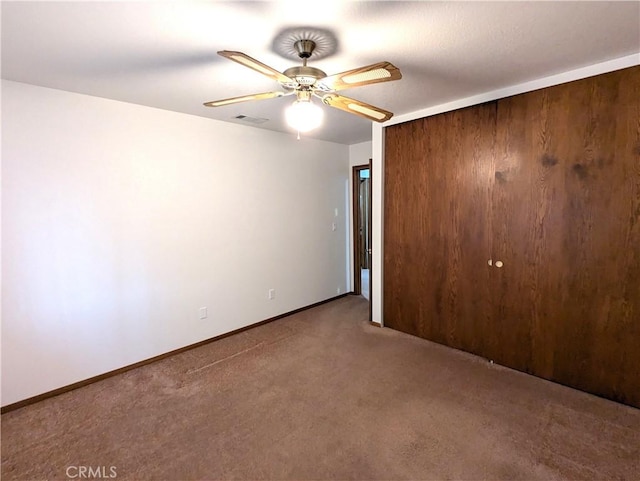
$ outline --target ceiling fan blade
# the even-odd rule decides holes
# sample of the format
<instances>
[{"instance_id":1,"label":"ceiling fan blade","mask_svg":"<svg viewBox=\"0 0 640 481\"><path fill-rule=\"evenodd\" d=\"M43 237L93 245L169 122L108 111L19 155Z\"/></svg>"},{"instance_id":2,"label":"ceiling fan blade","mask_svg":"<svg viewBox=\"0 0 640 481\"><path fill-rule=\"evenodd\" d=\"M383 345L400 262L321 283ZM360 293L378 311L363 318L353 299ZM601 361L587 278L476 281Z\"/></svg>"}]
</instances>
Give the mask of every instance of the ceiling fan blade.
<instances>
[{"instance_id":1,"label":"ceiling fan blade","mask_svg":"<svg viewBox=\"0 0 640 481\"><path fill-rule=\"evenodd\" d=\"M252 69L277 81L283 83L290 83L294 81L280 72L256 60L241 52L223 50L216 52L220 55Z\"/></svg>"},{"instance_id":2,"label":"ceiling fan blade","mask_svg":"<svg viewBox=\"0 0 640 481\"><path fill-rule=\"evenodd\" d=\"M382 82L397 80L403 77L400 70L389 62L385 61L367 66L358 68L323 78L317 82L316 87L322 91L332 91L339 90Z\"/></svg>"},{"instance_id":3,"label":"ceiling fan blade","mask_svg":"<svg viewBox=\"0 0 640 481\"><path fill-rule=\"evenodd\" d=\"M328 105L359 116L378 122L384 122L390 119L393 115L393 113L360 101L339 95L335 94L327 94L322 96L318 95L322 100L324 104Z\"/></svg>"},{"instance_id":4,"label":"ceiling fan blade","mask_svg":"<svg viewBox=\"0 0 640 481\"><path fill-rule=\"evenodd\" d=\"M236 97L213 101L204 103L205 106L210 107L218 107L227 105L237 103L253 100L260 100L274 98L284 96L290 94L283 92L278 91L274 92L268 92Z\"/></svg>"}]
</instances>

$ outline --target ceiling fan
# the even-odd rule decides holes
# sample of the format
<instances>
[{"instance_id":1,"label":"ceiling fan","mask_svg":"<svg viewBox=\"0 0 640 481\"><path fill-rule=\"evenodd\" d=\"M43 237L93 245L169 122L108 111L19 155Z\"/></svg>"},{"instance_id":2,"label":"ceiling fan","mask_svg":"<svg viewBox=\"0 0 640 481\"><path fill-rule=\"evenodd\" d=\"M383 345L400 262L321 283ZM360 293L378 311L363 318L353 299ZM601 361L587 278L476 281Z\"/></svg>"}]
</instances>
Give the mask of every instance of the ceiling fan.
<instances>
[{"instance_id":1,"label":"ceiling fan","mask_svg":"<svg viewBox=\"0 0 640 481\"><path fill-rule=\"evenodd\" d=\"M254 70L279 82L284 90L261 93L230 98L203 103L208 107L218 107L251 100L261 100L296 94L297 99L286 113L288 123L300 132L310 131L322 122L322 110L311 102L311 97L317 97L326 105L378 122L383 122L394 116L391 112L354 99L337 94L336 91L382 82L397 80L403 77L398 68L386 61L328 76L322 70L306 65L317 45L313 40L302 40L294 41L294 48L304 64L286 70L282 73L260 62L241 52L224 50L217 53L222 56Z\"/></svg>"}]
</instances>

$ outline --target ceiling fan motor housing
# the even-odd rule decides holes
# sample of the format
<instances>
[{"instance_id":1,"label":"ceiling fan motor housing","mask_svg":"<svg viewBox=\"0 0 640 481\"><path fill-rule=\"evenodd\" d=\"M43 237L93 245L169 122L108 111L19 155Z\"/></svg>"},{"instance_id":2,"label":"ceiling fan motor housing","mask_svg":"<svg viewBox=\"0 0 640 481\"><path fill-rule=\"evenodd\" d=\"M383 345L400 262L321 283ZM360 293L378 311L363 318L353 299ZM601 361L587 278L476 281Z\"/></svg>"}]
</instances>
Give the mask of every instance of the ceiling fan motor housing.
<instances>
[{"instance_id":1,"label":"ceiling fan motor housing","mask_svg":"<svg viewBox=\"0 0 640 481\"><path fill-rule=\"evenodd\" d=\"M295 67L291 67L283 72L284 75L296 81L299 86L313 86L317 80L327 77L326 73L319 69L307 66L299 66ZM288 87L294 88L297 86L284 85Z\"/></svg>"},{"instance_id":2,"label":"ceiling fan motor housing","mask_svg":"<svg viewBox=\"0 0 640 481\"><path fill-rule=\"evenodd\" d=\"M303 59L303 65L287 69L282 73L286 76L294 80L296 83L288 83L282 84L287 88L295 89L300 88L311 88L318 80L327 77L326 73L319 69L313 67L307 66L307 59L311 57L316 45L313 40L302 40L295 41L294 46L298 53L299 57Z\"/></svg>"},{"instance_id":3,"label":"ceiling fan motor housing","mask_svg":"<svg viewBox=\"0 0 640 481\"><path fill-rule=\"evenodd\" d=\"M307 40L303 39L295 42L294 45L299 57L303 59L307 59L310 58L316 46L315 42L312 40Z\"/></svg>"}]
</instances>

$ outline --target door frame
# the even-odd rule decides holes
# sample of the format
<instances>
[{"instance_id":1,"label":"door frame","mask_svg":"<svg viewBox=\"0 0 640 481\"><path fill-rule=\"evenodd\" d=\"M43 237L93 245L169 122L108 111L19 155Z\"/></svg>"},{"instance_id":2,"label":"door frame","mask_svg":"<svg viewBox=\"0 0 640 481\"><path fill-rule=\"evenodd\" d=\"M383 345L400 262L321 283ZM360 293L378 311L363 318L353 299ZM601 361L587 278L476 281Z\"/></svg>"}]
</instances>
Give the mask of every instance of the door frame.
<instances>
[{"instance_id":1,"label":"door frame","mask_svg":"<svg viewBox=\"0 0 640 481\"><path fill-rule=\"evenodd\" d=\"M363 254L360 249L359 234L358 228L361 222L360 215L359 201L360 195L360 171L365 170L369 170L370 185L368 199L369 206L367 222L369 235L371 236L372 218L372 165L372 159L369 159L369 163L355 166L352 167L352 217L353 237L352 241L353 245L353 287L353 295L361 295L361 287L360 256ZM372 263L371 244L370 242L369 263L369 321L372 321L372 291L371 287L372 273Z\"/></svg>"}]
</instances>

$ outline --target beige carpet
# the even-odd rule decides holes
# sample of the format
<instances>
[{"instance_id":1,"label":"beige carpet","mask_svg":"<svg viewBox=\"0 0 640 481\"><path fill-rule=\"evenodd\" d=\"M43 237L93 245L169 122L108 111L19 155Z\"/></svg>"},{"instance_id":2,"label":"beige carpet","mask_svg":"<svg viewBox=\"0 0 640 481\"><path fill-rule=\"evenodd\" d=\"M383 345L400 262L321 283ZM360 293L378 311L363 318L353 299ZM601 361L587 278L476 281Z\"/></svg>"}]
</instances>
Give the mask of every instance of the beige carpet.
<instances>
[{"instance_id":1,"label":"beige carpet","mask_svg":"<svg viewBox=\"0 0 640 481\"><path fill-rule=\"evenodd\" d=\"M154 480L233 479L358 480L553 480L557 479L640 480L640 411L488 363L481 359L394 331L370 326L366 321L369 307L362 298L350 296L10 413L2 416L2 481L79 478L79 466L103 469L98 474L117 475L115 479Z\"/></svg>"}]
</instances>

